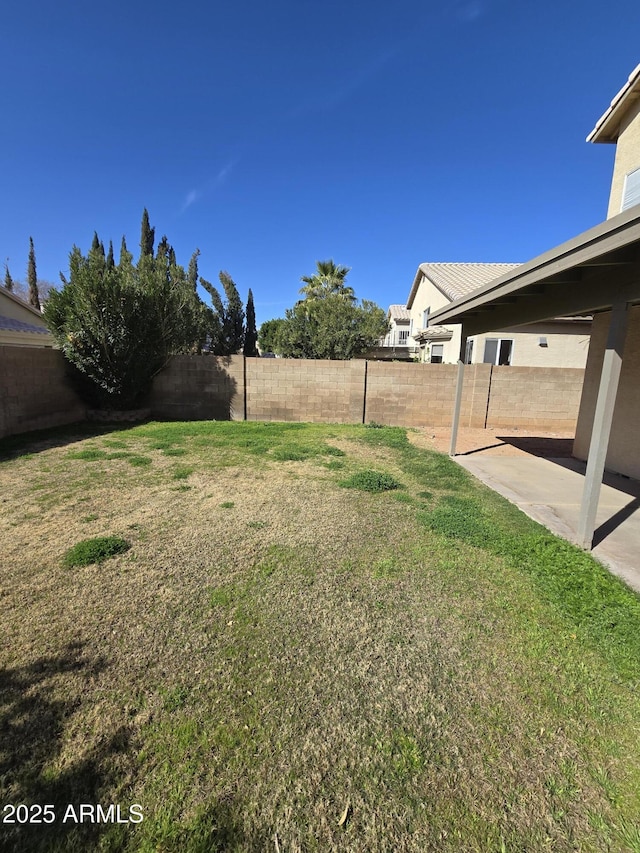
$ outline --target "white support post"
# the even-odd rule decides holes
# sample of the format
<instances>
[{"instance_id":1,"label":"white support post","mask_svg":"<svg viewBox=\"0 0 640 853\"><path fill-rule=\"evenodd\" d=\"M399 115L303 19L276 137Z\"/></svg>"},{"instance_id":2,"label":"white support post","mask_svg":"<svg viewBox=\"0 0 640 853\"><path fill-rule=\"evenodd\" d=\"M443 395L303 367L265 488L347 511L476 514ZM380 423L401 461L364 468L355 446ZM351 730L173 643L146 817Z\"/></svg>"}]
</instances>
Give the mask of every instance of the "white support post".
<instances>
[{"instance_id":1,"label":"white support post","mask_svg":"<svg viewBox=\"0 0 640 853\"><path fill-rule=\"evenodd\" d=\"M458 365L456 386L454 407L449 454L453 458L456 454L456 446L459 423L462 395L464 375L464 365L466 350L466 344L467 338L462 331L460 350L460 356L457 365Z\"/></svg>"},{"instance_id":2,"label":"white support post","mask_svg":"<svg viewBox=\"0 0 640 853\"><path fill-rule=\"evenodd\" d=\"M595 524L618 387L622 364L622 357L629 313L628 304L620 303L613 306L611 316L591 436L577 535L577 545L589 551L592 547Z\"/></svg>"}]
</instances>

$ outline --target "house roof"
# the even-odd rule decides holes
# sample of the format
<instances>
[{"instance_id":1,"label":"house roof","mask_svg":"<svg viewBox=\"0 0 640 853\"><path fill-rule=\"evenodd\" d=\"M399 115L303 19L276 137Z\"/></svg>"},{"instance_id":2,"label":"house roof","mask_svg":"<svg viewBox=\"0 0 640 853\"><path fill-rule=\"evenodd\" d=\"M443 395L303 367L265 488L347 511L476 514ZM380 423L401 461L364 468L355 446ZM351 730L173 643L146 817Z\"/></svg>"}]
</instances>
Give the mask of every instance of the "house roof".
<instances>
[{"instance_id":1,"label":"house roof","mask_svg":"<svg viewBox=\"0 0 640 853\"><path fill-rule=\"evenodd\" d=\"M4 316L0 314L0 331L23 332L39 334L49 337L51 332L44 326L25 322Z\"/></svg>"},{"instance_id":2,"label":"house roof","mask_svg":"<svg viewBox=\"0 0 640 853\"><path fill-rule=\"evenodd\" d=\"M627 81L620 91L616 94L607 110L600 118L587 138L588 142L613 143L617 142L621 124L624 117L640 98L640 65L639 63L629 76Z\"/></svg>"},{"instance_id":3,"label":"house roof","mask_svg":"<svg viewBox=\"0 0 640 853\"><path fill-rule=\"evenodd\" d=\"M423 342L431 340L448 340L452 338L453 334L453 330L444 326L430 326L425 329L420 330L413 335L414 339Z\"/></svg>"},{"instance_id":4,"label":"house roof","mask_svg":"<svg viewBox=\"0 0 640 853\"><path fill-rule=\"evenodd\" d=\"M398 304L394 304L389 306L388 312L388 316L392 319L396 321L403 321L410 322L410 311L403 305Z\"/></svg>"},{"instance_id":5,"label":"house roof","mask_svg":"<svg viewBox=\"0 0 640 853\"><path fill-rule=\"evenodd\" d=\"M467 335L479 334L487 330L522 325L555 317L588 314L610 309L616 302L640 303L640 208L636 206L613 217L490 282L483 287L432 313L429 320L438 324L464 322Z\"/></svg>"},{"instance_id":6,"label":"house roof","mask_svg":"<svg viewBox=\"0 0 640 853\"><path fill-rule=\"evenodd\" d=\"M411 308L424 274L450 301L454 301L475 291L493 280L518 267L518 264L493 263L421 263L418 269L407 302L407 308Z\"/></svg>"}]
</instances>

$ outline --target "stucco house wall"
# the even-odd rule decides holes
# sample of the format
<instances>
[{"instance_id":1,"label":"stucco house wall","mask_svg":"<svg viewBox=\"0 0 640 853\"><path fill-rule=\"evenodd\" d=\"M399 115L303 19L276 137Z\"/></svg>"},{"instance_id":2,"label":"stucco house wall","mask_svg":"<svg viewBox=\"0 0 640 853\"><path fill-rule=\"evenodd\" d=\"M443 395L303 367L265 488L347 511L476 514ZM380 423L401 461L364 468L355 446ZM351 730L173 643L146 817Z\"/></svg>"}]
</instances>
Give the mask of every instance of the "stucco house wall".
<instances>
[{"instance_id":1,"label":"stucco house wall","mask_svg":"<svg viewBox=\"0 0 640 853\"><path fill-rule=\"evenodd\" d=\"M472 363L482 363L485 343L487 338L513 339L511 366L585 368L589 346L590 322L569 321L565 323L555 322L530 324L525 327L509 328L496 332L475 336ZM540 343L541 338L546 339L546 346Z\"/></svg>"},{"instance_id":2,"label":"stucco house wall","mask_svg":"<svg viewBox=\"0 0 640 853\"><path fill-rule=\"evenodd\" d=\"M640 100L638 100L621 122L620 133L617 143L613 175L607 217L611 218L620 212L626 175L640 167Z\"/></svg>"},{"instance_id":3,"label":"stucco house wall","mask_svg":"<svg viewBox=\"0 0 640 853\"><path fill-rule=\"evenodd\" d=\"M5 288L0 286L0 345L53 347L53 339L44 322L41 313Z\"/></svg>"},{"instance_id":4,"label":"stucco house wall","mask_svg":"<svg viewBox=\"0 0 640 853\"><path fill-rule=\"evenodd\" d=\"M640 480L640 306L630 307L621 371L605 466L610 470ZM640 167L640 64L631 74L623 89L614 97L610 107L599 120L588 138L591 142L616 144L616 153L609 202L608 219L620 213L626 175ZM594 317L591 340L587 363L573 451L574 455L584 461L587 457L611 312L603 312Z\"/></svg>"},{"instance_id":5,"label":"stucco house wall","mask_svg":"<svg viewBox=\"0 0 640 853\"><path fill-rule=\"evenodd\" d=\"M486 338L513 340L511 366L584 368L587 360L590 325L589 321L575 321L569 320L565 322L553 321L489 332L469 339L473 341L471 364L483 363ZM413 333L417 334L424 329L424 312L428 307L431 313L452 303L424 274L413 297L410 309ZM420 347L420 360L429 362L432 344L442 345L443 364L456 364L459 358L462 326L458 324L447 324L445 337L445 329L426 344L415 343ZM547 338L547 346L540 346L540 337Z\"/></svg>"}]
</instances>

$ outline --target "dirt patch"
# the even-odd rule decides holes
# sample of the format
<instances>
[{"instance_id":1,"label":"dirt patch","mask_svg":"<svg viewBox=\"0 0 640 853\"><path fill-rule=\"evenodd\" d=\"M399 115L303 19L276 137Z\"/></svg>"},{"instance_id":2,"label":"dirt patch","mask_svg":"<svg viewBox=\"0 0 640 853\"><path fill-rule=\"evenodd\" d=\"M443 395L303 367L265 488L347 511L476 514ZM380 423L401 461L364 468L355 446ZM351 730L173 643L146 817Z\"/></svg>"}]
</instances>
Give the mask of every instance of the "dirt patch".
<instances>
[{"instance_id":1,"label":"dirt patch","mask_svg":"<svg viewBox=\"0 0 640 853\"><path fill-rule=\"evenodd\" d=\"M521 456L530 454L552 458L571 458L574 433L570 431L546 432L511 429L483 429L459 428L456 445L456 454L472 454L477 453L500 456ZM451 436L451 427L432 427L408 432L409 439L415 446L445 453L449 452Z\"/></svg>"}]
</instances>

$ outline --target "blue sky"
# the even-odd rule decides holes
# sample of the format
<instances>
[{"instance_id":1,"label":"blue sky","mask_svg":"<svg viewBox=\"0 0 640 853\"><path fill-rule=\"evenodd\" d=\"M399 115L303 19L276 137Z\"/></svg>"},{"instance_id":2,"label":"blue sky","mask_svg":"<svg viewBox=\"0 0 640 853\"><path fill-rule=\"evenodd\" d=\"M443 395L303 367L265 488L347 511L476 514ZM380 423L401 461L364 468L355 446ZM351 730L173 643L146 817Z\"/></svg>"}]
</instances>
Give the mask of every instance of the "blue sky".
<instances>
[{"instance_id":1,"label":"blue sky","mask_svg":"<svg viewBox=\"0 0 640 853\"><path fill-rule=\"evenodd\" d=\"M605 219L614 147L587 144L584 139L639 60L640 3L621 0L611 5L591 0L459 0L350 3L343 0L237 0L230 2L119 0L105 4L27 1L3 6L0 105L0 258L16 279L25 278L30 235L34 238L39 278L57 281L74 243L87 251L94 231L118 248L123 234L137 256L142 209L147 207L158 238L165 232L185 267L194 248L201 249L200 274L215 283L221 268L232 274L243 298L253 289L258 322L279 316L296 301L301 276L313 273L316 260L330 258L353 269L348 278L357 295L383 305L405 301L419 262L523 262Z\"/></svg>"}]
</instances>

